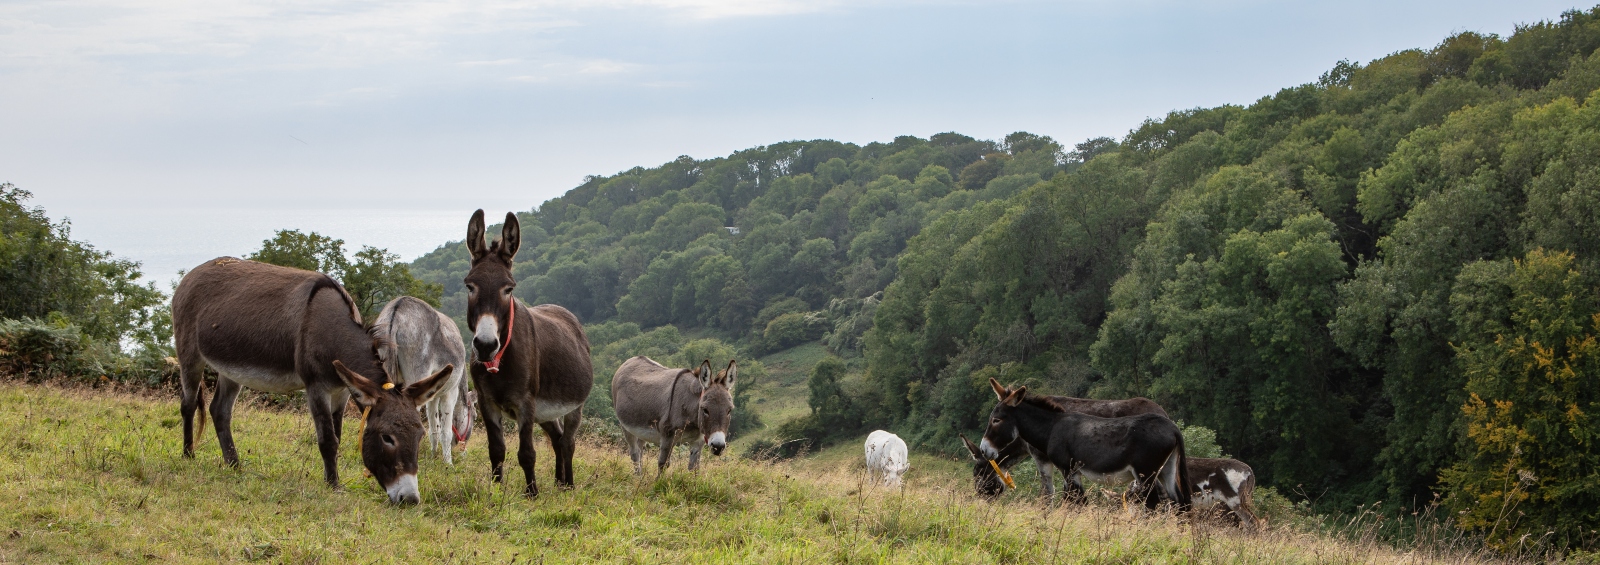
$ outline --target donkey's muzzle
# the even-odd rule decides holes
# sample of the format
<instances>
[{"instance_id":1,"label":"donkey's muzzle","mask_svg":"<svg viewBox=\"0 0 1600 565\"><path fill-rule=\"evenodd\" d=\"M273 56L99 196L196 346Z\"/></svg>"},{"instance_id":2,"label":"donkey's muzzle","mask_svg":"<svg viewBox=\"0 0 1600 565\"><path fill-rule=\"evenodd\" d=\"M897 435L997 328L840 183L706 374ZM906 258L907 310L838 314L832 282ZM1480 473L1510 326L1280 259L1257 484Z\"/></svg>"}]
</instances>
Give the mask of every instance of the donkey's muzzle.
<instances>
[{"instance_id":1,"label":"donkey's muzzle","mask_svg":"<svg viewBox=\"0 0 1600 565\"><path fill-rule=\"evenodd\" d=\"M416 474L406 474L400 476L396 481L385 489L391 503L405 505L414 505L420 503L420 495L418 489Z\"/></svg>"},{"instance_id":2,"label":"donkey's muzzle","mask_svg":"<svg viewBox=\"0 0 1600 565\"><path fill-rule=\"evenodd\" d=\"M479 360L491 360L500 347L500 340L496 337L490 337L486 339L482 337L475 337L473 341L473 345Z\"/></svg>"},{"instance_id":3,"label":"donkey's muzzle","mask_svg":"<svg viewBox=\"0 0 1600 565\"><path fill-rule=\"evenodd\" d=\"M721 432L714 432L710 437L707 442L713 455L720 456L727 446L725 433Z\"/></svg>"}]
</instances>

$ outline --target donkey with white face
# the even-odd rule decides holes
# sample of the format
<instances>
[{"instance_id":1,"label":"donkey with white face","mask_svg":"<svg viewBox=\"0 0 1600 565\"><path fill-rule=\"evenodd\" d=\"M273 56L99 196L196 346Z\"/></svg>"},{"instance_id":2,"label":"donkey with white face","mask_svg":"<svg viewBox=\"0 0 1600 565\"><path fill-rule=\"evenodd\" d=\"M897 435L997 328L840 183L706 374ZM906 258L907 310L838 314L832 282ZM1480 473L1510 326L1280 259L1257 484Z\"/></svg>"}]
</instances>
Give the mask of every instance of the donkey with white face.
<instances>
[{"instance_id":1,"label":"donkey with white face","mask_svg":"<svg viewBox=\"0 0 1600 565\"><path fill-rule=\"evenodd\" d=\"M714 376L708 359L695 370L666 367L648 357L635 356L622 364L614 375L611 392L614 406L637 474L642 474L642 441L660 445L658 474L669 465L672 449L680 440L690 442L689 470L697 470L702 446L709 446L713 455L720 455L726 447L733 409L733 389L736 378L736 361L730 361L726 369Z\"/></svg>"},{"instance_id":2,"label":"donkey with white face","mask_svg":"<svg viewBox=\"0 0 1600 565\"><path fill-rule=\"evenodd\" d=\"M869 483L880 483L892 487L900 487L903 474L909 469L908 448L904 441L895 434L882 430L877 430L869 434L865 442L865 456L868 472Z\"/></svg>"},{"instance_id":3,"label":"donkey with white face","mask_svg":"<svg viewBox=\"0 0 1600 565\"><path fill-rule=\"evenodd\" d=\"M363 463L394 503L420 503L417 485L417 452L423 433L417 409L448 383L455 366L446 364L431 375L399 388L391 382L377 355L387 345L362 327L360 314L346 290L325 274L225 257L206 262L185 274L172 298L174 340L180 365L184 457L193 457L196 436L205 423L203 371L207 365L218 372L216 391L209 407L225 463L238 467L239 458L231 431L232 407L242 387L281 394L304 389L324 467L324 479L330 486L339 487L337 460L346 401L352 397L363 411L362 428L356 437ZM193 420L198 411L199 427Z\"/></svg>"},{"instance_id":4,"label":"donkey with white face","mask_svg":"<svg viewBox=\"0 0 1600 565\"><path fill-rule=\"evenodd\" d=\"M408 385L422 380L445 366L465 367L466 350L455 322L420 299L403 295L391 301L383 307L373 325L373 333L387 341L387 346L379 351L385 370L395 382ZM423 406L429 443L442 457L445 463L453 464L452 439L464 443L471 429L470 401L468 397L468 378L460 371L454 371L438 393Z\"/></svg>"}]
</instances>

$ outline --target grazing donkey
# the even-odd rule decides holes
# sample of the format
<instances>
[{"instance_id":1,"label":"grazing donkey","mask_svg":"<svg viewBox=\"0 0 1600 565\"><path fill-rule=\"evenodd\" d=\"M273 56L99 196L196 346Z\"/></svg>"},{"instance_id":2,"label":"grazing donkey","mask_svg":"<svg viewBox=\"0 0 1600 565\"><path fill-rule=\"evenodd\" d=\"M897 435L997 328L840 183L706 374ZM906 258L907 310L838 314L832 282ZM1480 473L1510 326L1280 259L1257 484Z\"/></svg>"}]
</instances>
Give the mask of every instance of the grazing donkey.
<instances>
[{"instance_id":1,"label":"grazing donkey","mask_svg":"<svg viewBox=\"0 0 1600 565\"><path fill-rule=\"evenodd\" d=\"M562 489L574 486L572 460L583 407L593 385L589 343L580 322L571 312L557 305L520 306L513 296L512 261L520 245L520 225L515 215L508 212L499 241L486 243L484 213L480 208L470 218L466 243L473 259L464 283L468 292L467 323L472 332L475 358L470 371L486 431L493 480L502 481L506 448L502 420L506 415L517 419L519 438L517 457L526 479L524 494L534 498L538 493L535 477L534 424L544 428L555 454L555 484Z\"/></svg>"},{"instance_id":2,"label":"grazing donkey","mask_svg":"<svg viewBox=\"0 0 1600 565\"><path fill-rule=\"evenodd\" d=\"M1077 500L1083 493L1082 482L1084 478L1107 484L1135 483L1134 490L1152 510L1157 506L1156 486L1183 511L1187 511L1191 504L1186 458L1181 430L1165 416L1146 414L1116 418L1103 418L1070 411L1047 398L1026 396L1026 386L1010 391L991 378L990 383L1000 400L991 412L988 426L979 447L992 460L1013 443L1023 440L1043 453L1049 462L1066 473L1068 492Z\"/></svg>"},{"instance_id":3,"label":"grazing donkey","mask_svg":"<svg viewBox=\"0 0 1600 565\"><path fill-rule=\"evenodd\" d=\"M709 445L713 455L720 455L725 448L733 410L733 390L736 378L736 361L730 361L726 369L714 376L708 359L695 370L666 367L648 357L636 356L624 362L615 373L611 387L612 400L637 474L642 474L642 441L660 445L658 475L668 467L673 448L681 440L690 443L689 470L697 470L702 446Z\"/></svg>"},{"instance_id":4,"label":"grazing donkey","mask_svg":"<svg viewBox=\"0 0 1600 565\"><path fill-rule=\"evenodd\" d=\"M891 487L900 487L902 475L909 469L908 448L904 441L895 434L882 430L877 430L869 434L865 442L865 456L868 472L868 478L871 483L881 483Z\"/></svg>"},{"instance_id":5,"label":"grazing donkey","mask_svg":"<svg viewBox=\"0 0 1600 565\"><path fill-rule=\"evenodd\" d=\"M373 325L373 333L384 339L387 347L379 351L385 371L399 384L416 383L444 366L465 367L466 352L455 322L420 299L403 295L391 301L383 307ZM464 442L470 432L471 420L467 378L459 371L452 373L440 392L423 406L430 446L440 453L445 463L453 465L452 438Z\"/></svg>"},{"instance_id":6,"label":"grazing donkey","mask_svg":"<svg viewBox=\"0 0 1600 565\"><path fill-rule=\"evenodd\" d=\"M990 459L974 444L962 434L961 439L974 460L973 475L975 485L980 495L997 496L1003 493L1006 487L995 468L1007 470L1019 462L1025 453L1031 456L1037 467L1043 494L1047 498L1054 495L1054 468L1042 453L1025 442L1017 442L1008 447L992 460L997 464L991 466ZM1118 400L1098 400L1061 396L1043 396L1070 411L1106 418L1124 417L1142 414L1156 414L1167 417L1165 410L1153 401L1142 397ZM1015 389L1006 388L1008 394Z\"/></svg>"},{"instance_id":7,"label":"grazing donkey","mask_svg":"<svg viewBox=\"0 0 1600 565\"><path fill-rule=\"evenodd\" d=\"M1241 527L1252 529L1258 526L1259 521L1250 509L1255 481L1253 470L1243 462L1227 458L1188 458L1188 470L1195 506L1208 509L1223 505L1239 520Z\"/></svg>"},{"instance_id":8,"label":"grazing donkey","mask_svg":"<svg viewBox=\"0 0 1600 565\"><path fill-rule=\"evenodd\" d=\"M225 463L238 467L239 459L231 431L232 408L242 387L281 394L304 389L324 465L324 479L330 486L339 487L337 457L346 398L352 397L363 410L363 431L356 436L364 465L385 490L391 502L417 504L417 449L423 432L417 409L448 383L455 367L447 364L430 376L399 388L392 384L377 355L385 344L362 327L360 315L347 291L325 274L227 257L205 262L185 275L172 298L173 328L180 369L185 457L193 457L197 428L192 420L204 399L203 368L208 365L218 372L216 391L209 407ZM200 427L204 427L205 411L200 412Z\"/></svg>"}]
</instances>

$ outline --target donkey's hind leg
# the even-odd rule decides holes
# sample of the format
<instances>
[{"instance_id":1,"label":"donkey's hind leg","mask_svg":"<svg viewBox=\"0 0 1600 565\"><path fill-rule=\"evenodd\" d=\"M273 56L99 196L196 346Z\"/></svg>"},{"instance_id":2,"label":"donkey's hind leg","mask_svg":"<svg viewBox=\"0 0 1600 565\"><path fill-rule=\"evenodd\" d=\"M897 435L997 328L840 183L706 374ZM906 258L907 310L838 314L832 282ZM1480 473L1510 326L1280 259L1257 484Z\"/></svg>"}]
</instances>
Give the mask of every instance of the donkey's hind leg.
<instances>
[{"instance_id":1,"label":"donkey's hind leg","mask_svg":"<svg viewBox=\"0 0 1600 565\"><path fill-rule=\"evenodd\" d=\"M663 430L661 433L660 452L658 458L658 477L665 472L670 463L671 456L679 436L679 432L675 430Z\"/></svg>"},{"instance_id":2,"label":"donkey's hind leg","mask_svg":"<svg viewBox=\"0 0 1600 565\"><path fill-rule=\"evenodd\" d=\"M183 425L183 457L193 459L196 439L203 431L205 424L205 412L200 409L204 401L204 376L205 364L198 354L184 355L180 354L180 375L181 397L180 409ZM197 426L194 417L198 412L200 419Z\"/></svg>"},{"instance_id":3,"label":"donkey's hind leg","mask_svg":"<svg viewBox=\"0 0 1600 565\"><path fill-rule=\"evenodd\" d=\"M541 426L549 437L555 460L555 480L557 488L570 489L574 487L574 476L572 466L572 461L576 448L576 438L578 429L581 423L581 408L565 415L556 421L542 423Z\"/></svg>"},{"instance_id":4,"label":"donkey's hind leg","mask_svg":"<svg viewBox=\"0 0 1600 565\"><path fill-rule=\"evenodd\" d=\"M628 448L630 457L633 463L636 475L642 475L642 466L641 462L642 452L642 440L630 432L623 425L622 430L625 442Z\"/></svg>"}]
</instances>

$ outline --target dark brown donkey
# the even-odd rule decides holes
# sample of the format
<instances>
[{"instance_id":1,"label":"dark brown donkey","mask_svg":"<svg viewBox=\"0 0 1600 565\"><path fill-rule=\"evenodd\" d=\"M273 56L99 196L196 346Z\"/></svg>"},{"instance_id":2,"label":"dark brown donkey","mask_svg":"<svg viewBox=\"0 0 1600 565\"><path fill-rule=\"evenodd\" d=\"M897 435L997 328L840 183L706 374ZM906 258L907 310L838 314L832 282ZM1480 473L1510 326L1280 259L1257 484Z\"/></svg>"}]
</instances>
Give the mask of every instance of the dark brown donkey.
<instances>
[{"instance_id":1,"label":"dark brown donkey","mask_svg":"<svg viewBox=\"0 0 1600 565\"><path fill-rule=\"evenodd\" d=\"M416 478L418 449L423 427L417 409L445 384L454 367L448 365L430 377L400 389L392 386L376 354L381 343L364 329L352 299L340 285L324 274L226 257L200 264L183 278L173 295L173 326L181 376L185 457L193 457L196 434L193 417L203 400L203 369L207 364L218 372L216 393L209 407L225 462L234 467L240 463L231 432L232 407L242 387L282 394L305 388L328 484L338 488L337 454L346 399L352 396L366 414L364 432L358 439L364 465L385 490L392 502L419 503ZM201 411L200 426L204 427L205 413Z\"/></svg>"},{"instance_id":2,"label":"dark brown donkey","mask_svg":"<svg viewBox=\"0 0 1600 565\"><path fill-rule=\"evenodd\" d=\"M974 462L973 473L974 483L980 495L997 496L1003 493L1006 487L994 468L1008 469L1020 462L1024 454L1030 455L1037 466L1043 495L1048 498L1054 494L1054 467L1042 453L1025 442L1016 442L1002 449L998 457L994 458L996 465L990 465L990 459L973 443L962 434L961 439L971 455ZM1060 396L1043 396L1070 411L1105 418L1123 417L1144 414L1156 414L1166 417L1167 413L1158 403L1143 397L1114 400L1099 400ZM1012 387L1005 389L1007 394L1017 389Z\"/></svg>"},{"instance_id":3,"label":"dark brown donkey","mask_svg":"<svg viewBox=\"0 0 1600 565\"><path fill-rule=\"evenodd\" d=\"M559 488L573 487L572 459L583 406L593 385L589 343L578 319L567 310L557 305L521 306L513 297L512 261L520 244L520 225L515 215L508 212L500 239L491 245L485 241L484 211L480 209L470 219L466 242L473 260L464 284L468 291L467 323L473 334L474 361L470 368L486 430L493 480L502 481L506 447L501 417L509 415L518 421L519 443L517 456L526 478L525 495L537 496L533 426L537 423L546 431L555 455L555 482Z\"/></svg>"}]
</instances>

